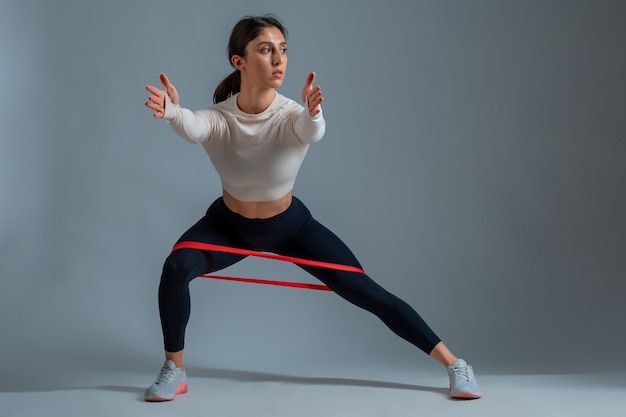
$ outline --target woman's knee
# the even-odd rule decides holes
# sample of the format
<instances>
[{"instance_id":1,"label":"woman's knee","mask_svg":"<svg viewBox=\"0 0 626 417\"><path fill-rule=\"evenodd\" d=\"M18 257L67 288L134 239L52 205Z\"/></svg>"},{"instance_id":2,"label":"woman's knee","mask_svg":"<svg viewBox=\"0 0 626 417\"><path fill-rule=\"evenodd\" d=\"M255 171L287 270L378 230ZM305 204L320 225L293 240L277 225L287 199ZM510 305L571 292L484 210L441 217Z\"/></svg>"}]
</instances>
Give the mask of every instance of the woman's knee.
<instances>
[{"instance_id":1,"label":"woman's knee","mask_svg":"<svg viewBox=\"0 0 626 417\"><path fill-rule=\"evenodd\" d=\"M194 249L180 249L172 252L166 259L164 263L161 279L162 283L168 284L184 282L189 282L194 278L202 274L205 269L206 259L202 252Z\"/></svg>"},{"instance_id":2,"label":"woman's knee","mask_svg":"<svg viewBox=\"0 0 626 417\"><path fill-rule=\"evenodd\" d=\"M339 295L356 305L367 310L381 312L393 308L395 297L374 281L368 276L364 274L352 274L339 281L336 291Z\"/></svg>"}]
</instances>

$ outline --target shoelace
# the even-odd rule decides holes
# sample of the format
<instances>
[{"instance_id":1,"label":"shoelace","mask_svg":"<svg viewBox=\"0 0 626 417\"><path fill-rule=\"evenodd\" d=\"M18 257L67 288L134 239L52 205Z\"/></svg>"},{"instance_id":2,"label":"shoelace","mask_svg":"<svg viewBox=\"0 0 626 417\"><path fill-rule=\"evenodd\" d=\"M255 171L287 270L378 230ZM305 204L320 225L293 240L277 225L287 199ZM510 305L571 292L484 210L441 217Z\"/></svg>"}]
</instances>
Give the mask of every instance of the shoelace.
<instances>
[{"instance_id":1,"label":"shoelace","mask_svg":"<svg viewBox=\"0 0 626 417\"><path fill-rule=\"evenodd\" d=\"M155 382L157 384L165 383L169 383L178 373L178 369L171 370L167 369L162 369Z\"/></svg>"},{"instance_id":2,"label":"shoelace","mask_svg":"<svg viewBox=\"0 0 626 417\"><path fill-rule=\"evenodd\" d=\"M454 373L456 379L461 379L466 381L469 382L470 377L469 372L469 368L467 367L453 367Z\"/></svg>"}]
</instances>

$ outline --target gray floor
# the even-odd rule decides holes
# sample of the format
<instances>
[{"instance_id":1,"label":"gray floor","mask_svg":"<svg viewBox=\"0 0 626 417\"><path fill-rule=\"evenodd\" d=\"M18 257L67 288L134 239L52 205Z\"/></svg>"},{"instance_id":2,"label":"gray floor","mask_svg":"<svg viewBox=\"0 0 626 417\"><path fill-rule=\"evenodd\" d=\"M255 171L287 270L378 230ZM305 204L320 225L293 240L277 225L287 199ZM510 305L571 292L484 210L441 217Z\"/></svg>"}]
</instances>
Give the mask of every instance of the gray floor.
<instances>
[{"instance_id":1,"label":"gray floor","mask_svg":"<svg viewBox=\"0 0 626 417\"><path fill-rule=\"evenodd\" d=\"M443 371L434 367L419 370L394 367L347 369L329 369L306 372L287 372L277 373L242 370L217 369L199 366L187 367L190 392L169 403L146 403L142 401L143 389L155 376L143 363L135 368L125 365L125 369L110 368L106 371L82 365L72 371L55 373L51 368L41 376L33 370L18 373L14 370L3 376L0 388L0 417L28 416L174 416L273 416L325 416L351 417L378 416L384 417L417 415L422 416L560 416L623 415L626 374L526 375L477 374L485 395L482 400L456 401L447 398L447 380Z\"/></svg>"}]
</instances>

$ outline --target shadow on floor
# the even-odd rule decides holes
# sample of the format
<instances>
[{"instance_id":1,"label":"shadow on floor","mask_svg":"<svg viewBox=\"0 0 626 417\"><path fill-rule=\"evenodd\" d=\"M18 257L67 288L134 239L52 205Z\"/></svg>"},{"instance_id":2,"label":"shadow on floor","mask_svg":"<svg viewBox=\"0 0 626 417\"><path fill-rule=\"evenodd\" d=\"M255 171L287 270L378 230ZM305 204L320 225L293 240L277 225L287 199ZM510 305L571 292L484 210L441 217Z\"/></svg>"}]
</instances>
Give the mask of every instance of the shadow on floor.
<instances>
[{"instance_id":1,"label":"shadow on floor","mask_svg":"<svg viewBox=\"0 0 626 417\"><path fill-rule=\"evenodd\" d=\"M439 393L447 395L449 389L442 387L436 387L383 381L348 378L326 377L312 377L265 373L258 372L193 367L187 369L188 375L199 377L247 382L276 382L306 385L333 385L398 389L424 391Z\"/></svg>"}]
</instances>

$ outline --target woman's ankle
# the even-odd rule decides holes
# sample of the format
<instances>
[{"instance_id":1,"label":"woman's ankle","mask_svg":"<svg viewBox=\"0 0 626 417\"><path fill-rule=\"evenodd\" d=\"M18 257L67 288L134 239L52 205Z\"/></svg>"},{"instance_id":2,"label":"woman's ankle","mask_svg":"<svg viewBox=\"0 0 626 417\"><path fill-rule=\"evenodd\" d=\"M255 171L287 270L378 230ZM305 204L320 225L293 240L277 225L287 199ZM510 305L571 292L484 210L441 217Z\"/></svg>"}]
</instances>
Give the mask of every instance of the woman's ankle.
<instances>
[{"instance_id":1,"label":"woman's ankle","mask_svg":"<svg viewBox=\"0 0 626 417\"><path fill-rule=\"evenodd\" d=\"M170 360L175 364L177 368L183 368L183 350L182 350L175 352L171 352L165 351L165 356L166 360Z\"/></svg>"}]
</instances>

